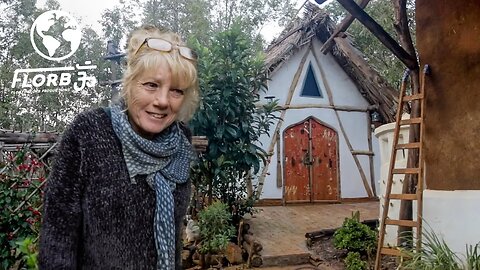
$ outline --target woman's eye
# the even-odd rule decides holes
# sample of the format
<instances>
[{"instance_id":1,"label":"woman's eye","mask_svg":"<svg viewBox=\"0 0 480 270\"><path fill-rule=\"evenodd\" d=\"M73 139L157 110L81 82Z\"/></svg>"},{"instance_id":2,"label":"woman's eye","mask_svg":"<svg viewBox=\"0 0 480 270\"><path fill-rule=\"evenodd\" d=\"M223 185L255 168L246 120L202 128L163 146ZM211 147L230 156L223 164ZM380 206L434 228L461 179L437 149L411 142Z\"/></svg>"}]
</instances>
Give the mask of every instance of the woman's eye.
<instances>
[{"instance_id":1,"label":"woman's eye","mask_svg":"<svg viewBox=\"0 0 480 270\"><path fill-rule=\"evenodd\" d=\"M146 83L144 83L143 86L144 86L146 90L156 90L158 86L156 83L148 82Z\"/></svg>"},{"instance_id":2,"label":"woman's eye","mask_svg":"<svg viewBox=\"0 0 480 270\"><path fill-rule=\"evenodd\" d=\"M170 90L173 95L173 96L177 97L185 95L184 94L184 90L178 89L172 89Z\"/></svg>"}]
</instances>

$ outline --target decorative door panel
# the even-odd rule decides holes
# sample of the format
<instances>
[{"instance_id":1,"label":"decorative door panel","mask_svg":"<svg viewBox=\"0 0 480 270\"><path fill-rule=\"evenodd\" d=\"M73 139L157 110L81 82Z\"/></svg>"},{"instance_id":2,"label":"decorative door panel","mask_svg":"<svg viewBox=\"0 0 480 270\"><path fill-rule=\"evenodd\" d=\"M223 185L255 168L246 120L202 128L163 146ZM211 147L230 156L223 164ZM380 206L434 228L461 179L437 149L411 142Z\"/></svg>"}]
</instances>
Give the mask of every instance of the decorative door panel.
<instances>
[{"instance_id":1,"label":"decorative door panel","mask_svg":"<svg viewBox=\"0 0 480 270\"><path fill-rule=\"evenodd\" d=\"M286 202L336 201L339 199L338 180L338 154L337 150L338 140L338 135L334 130L321 124L318 120L311 117L284 130L284 163L285 177L284 198Z\"/></svg>"},{"instance_id":2,"label":"decorative door panel","mask_svg":"<svg viewBox=\"0 0 480 270\"><path fill-rule=\"evenodd\" d=\"M285 202L310 202L310 190L309 167L304 164L306 160L306 155L308 155L308 121L302 122L290 128L284 132L284 151L285 185L284 189Z\"/></svg>"},{"instance_id":3,"label":"decorative door panel","mask_svg":"<svg viewBox=\"0 0 480 270\"><path fill-rule=\"evenodd\" d=\"M312 201L317 201L330 200L334 201L338 200L338 156L337 152L338 138L337 133L332 129L325 126L313 119L311 119L312 135L312 164L313 168L312 191Z\"/></svg>"}]
</instances>

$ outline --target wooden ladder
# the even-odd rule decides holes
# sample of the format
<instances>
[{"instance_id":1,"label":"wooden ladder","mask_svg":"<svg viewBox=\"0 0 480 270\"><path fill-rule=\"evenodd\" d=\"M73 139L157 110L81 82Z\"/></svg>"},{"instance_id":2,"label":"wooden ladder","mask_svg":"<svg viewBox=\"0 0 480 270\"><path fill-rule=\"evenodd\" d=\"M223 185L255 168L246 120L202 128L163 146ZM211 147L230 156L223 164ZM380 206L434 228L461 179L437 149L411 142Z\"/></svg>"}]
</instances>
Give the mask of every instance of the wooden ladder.
<instances>
[{"instance_id":1,"label":"wooden ladder","mask_svg":"<svg viewBox=\"0 0 480 270\"><path fill-rule=\"evenodd\" d=\"M418 252L421 246L422 218L423 172L423 154L422 143L424 130L423 125L425 100L424 95L425 78L430 69L426 64L420 78L420 88L419 93L411 95L406 95L409 72L405 72L401 85L394 132L388 177L386 185L382 216L381 215L380 223L378 243L375 266L375 270L381 270L381 260L383 255L402 257L406 256L399 248L384 245L386 229L386 225L416 228L416 249ZM392 219L388 217L389 209L391 200L404 201L417 201L417 211L416 220L408 220ZM392 187L395 175L418 175L415 194L400 193L398 194L392 193ZM418 167L408 168L396 168L396 164L397 150L418 149ZM419 141L399 144L399 135L401 126L419 125ZM419 102L420 117L406 119L402 119L405 103L409 102Z\"/></svg>"}]
</instances>

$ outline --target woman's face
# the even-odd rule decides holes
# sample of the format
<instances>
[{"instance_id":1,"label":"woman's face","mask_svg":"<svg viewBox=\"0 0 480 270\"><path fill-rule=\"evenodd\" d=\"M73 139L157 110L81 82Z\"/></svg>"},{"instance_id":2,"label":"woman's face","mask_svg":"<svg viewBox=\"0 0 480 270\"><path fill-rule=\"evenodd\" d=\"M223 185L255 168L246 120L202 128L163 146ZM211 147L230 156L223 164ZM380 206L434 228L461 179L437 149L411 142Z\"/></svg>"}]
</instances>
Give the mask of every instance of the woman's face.
<instances>
[{"instance_id":1,"label":"woman's face","mask_svg":"<svg viewBox=\"0 0 480 270\"><path fill-rule=\"evenodd\" d=\"M150 139L156 134L161 132L175 121L183 103L184 99L184 90L175 88L171 80L171 72L166 63L161 63L156 70L148 70L139 76L133 86L130 104L128 111L129 120L134 130L142 137Z\"/></svg>"}]
</instances>

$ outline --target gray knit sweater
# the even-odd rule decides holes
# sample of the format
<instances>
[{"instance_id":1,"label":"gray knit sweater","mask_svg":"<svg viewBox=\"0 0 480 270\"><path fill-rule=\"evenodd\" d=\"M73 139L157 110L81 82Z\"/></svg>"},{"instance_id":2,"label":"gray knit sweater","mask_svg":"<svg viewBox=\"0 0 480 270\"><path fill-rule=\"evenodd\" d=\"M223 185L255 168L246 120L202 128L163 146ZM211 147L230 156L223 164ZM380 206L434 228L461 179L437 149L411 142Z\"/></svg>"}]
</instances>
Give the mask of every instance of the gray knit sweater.
<instances>
[{"instance_id":1,"label":"gray knit sweater","mask_svg":"<svg viewBox=\"0 0 480 270\"><path fill-rule=\"evenodd\" d=\"M154 229L153 224L155 208L155 193L146 182L144 177L138 176L136 185L131 183L123 156L120 142L115 134L109 117L102 108L79 114L64 133L58 147L55 161L46 186L43 213L43 222L40 235L40 246L39 261L40 269L50 270L67 269L155 269L157 260L154 238ZM190 181L178 186L174 193L177 249L176 254L176 269L181 269L180 263L181 245L180 233L181 223L186 211L190 194Z\"/></svg>"}]
</instances>

